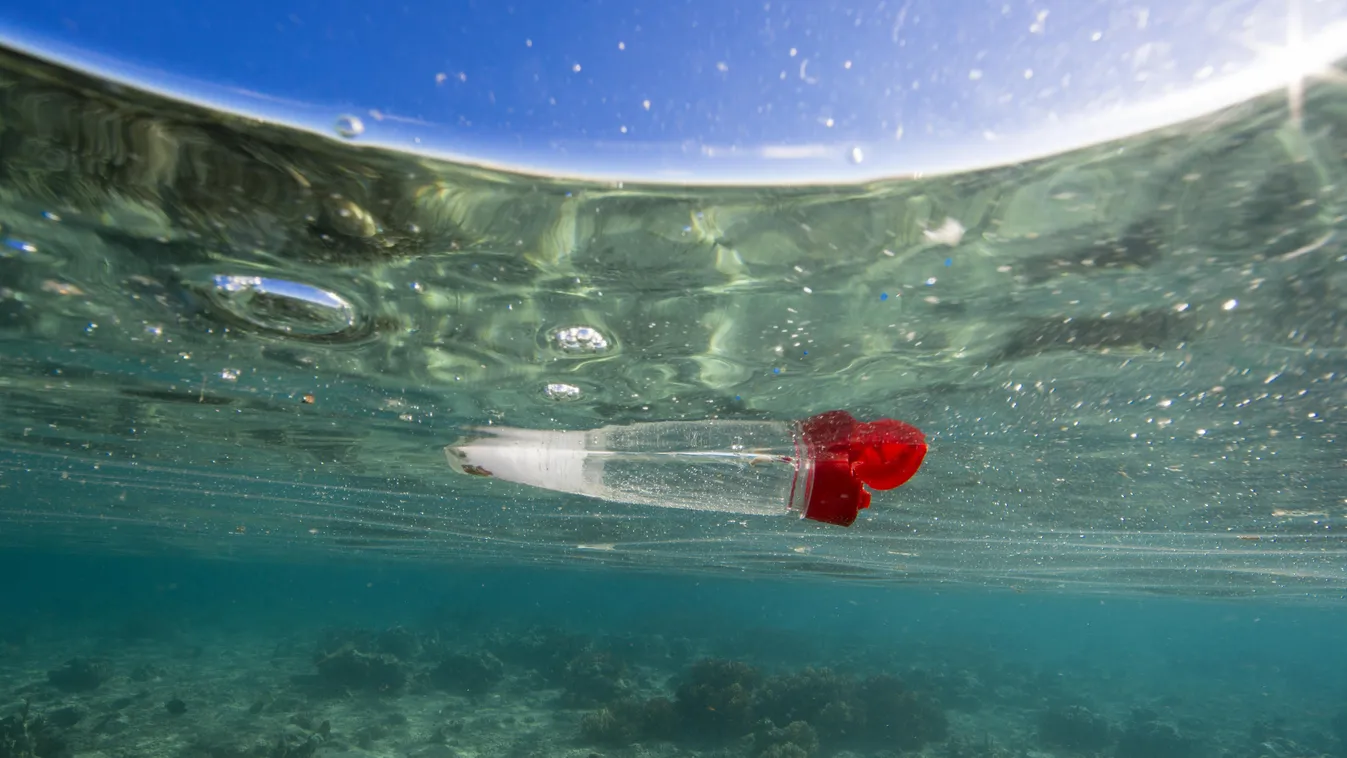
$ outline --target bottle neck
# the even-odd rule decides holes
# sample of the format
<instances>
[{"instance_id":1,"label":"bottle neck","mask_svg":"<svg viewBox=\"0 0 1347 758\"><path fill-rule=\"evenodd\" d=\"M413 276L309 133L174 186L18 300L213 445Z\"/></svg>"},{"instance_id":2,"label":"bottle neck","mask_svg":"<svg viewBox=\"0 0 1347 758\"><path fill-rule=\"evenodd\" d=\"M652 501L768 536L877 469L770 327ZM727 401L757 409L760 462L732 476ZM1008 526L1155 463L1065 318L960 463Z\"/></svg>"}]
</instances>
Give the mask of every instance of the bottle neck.
<instances>
[{"instance_id":1,"label":"bottle neck","mask_svg":"<svg viewBox=\"0 0 1347 758\"><path fill-rule=\"evenodd\" d=\"M794 448L794 466L795 470L787 505L789 512L794 513L801 519L805 518L812 489L814 468L811 454L807 444L802 422L792 423L792 433Z\"/></svg>"}]
</instances>

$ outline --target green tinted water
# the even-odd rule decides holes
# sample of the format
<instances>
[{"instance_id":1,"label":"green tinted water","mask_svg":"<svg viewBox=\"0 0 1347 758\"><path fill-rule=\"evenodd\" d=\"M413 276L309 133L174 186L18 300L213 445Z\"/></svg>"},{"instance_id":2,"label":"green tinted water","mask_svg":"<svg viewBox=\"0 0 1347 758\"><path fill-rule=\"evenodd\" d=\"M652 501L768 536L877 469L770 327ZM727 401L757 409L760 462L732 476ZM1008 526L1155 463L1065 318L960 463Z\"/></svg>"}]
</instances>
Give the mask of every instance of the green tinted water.
<instances>
[{"instance_id":1,"label":"green tinted water","mask_svg":"<svg viewBox=\"0 0 1347 758\"><path fill-rule=\"evenodd\" d=\"M879 579L1211 594L1338 594L1347 584L1347 493L1342 436L1347 383L1347 277L1342 240L1346 94L1334 83L1311 87L1301 122L1287 120L1285 97L1269 97L1204 121L1040 162L939 178L905 177L865 186L716 188L604 185L446 165L165 102L7 54L0 69L0 541L233 556L343 554L435 560L594 562L665 569L844 574ZM575 429L642 420L793 418L835 408L914 422L932 442L924 469L902 489L882 494L851 530L781 519L678 511L557 497L450 473L441 449L472 425Z\"/></svg>"}]
</instances>

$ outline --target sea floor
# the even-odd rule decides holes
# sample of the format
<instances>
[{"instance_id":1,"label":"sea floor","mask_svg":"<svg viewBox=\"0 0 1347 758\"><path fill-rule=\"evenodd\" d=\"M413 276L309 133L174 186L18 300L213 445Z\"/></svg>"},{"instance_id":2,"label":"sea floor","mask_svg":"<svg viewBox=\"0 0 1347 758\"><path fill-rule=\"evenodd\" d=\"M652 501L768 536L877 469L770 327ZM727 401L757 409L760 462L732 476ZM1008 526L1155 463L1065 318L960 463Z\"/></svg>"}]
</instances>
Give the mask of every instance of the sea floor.
<instances>
[{"instance_id":1,"label":"sea floor","mask_svg":"<svg viewBox=\"0 0 1347 758\"><path fill-rule=\"evenodd\" d=\"M586 634L536 624L467 629L427 624L250 629L242 619L205 629L153 617L41 629L9 623L0 658L0 758L219 758L317 756L477 757L709 756L771 758L918 756L1059 756L1289 758L1346 754L1347 718L1343 700L1296 689L1294 673L1233 661L1223 668L1206 661L1160 661L1121 649L1116 659L1035 666L959 645L910 645L893 638L848 645L843 640L761 632L701 639L636 633Z\"/></svg>"}]
</instances>

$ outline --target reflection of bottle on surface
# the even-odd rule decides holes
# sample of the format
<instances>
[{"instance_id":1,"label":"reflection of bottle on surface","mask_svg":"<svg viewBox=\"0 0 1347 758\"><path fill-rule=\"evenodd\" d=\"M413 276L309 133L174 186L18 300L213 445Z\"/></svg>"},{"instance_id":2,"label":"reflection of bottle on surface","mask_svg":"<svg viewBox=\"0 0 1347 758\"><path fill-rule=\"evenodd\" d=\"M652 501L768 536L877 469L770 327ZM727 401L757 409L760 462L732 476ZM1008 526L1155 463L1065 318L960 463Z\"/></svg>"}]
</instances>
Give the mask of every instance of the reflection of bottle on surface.
<instances>
[{"instance_id":1,"label":"reflection of bottle on surface","mask_svg":"<svg viewBox=\"0 0 1347 758\"><path fill-rule=\"evenodd\" d=\"M460 473L497 478L553 491L577 494L616 502L748 514L778 514L793 511L808 519L849 526L871 499L863 484L877 490L894 489L909 480L921 466L927 447L921 431L905 422L887 419L861 423L844 411L830 411L798 422L738 421L650 422L580 431L555 431L486 427L445 449L450 465Z\"/></svg>"}]
</instances>

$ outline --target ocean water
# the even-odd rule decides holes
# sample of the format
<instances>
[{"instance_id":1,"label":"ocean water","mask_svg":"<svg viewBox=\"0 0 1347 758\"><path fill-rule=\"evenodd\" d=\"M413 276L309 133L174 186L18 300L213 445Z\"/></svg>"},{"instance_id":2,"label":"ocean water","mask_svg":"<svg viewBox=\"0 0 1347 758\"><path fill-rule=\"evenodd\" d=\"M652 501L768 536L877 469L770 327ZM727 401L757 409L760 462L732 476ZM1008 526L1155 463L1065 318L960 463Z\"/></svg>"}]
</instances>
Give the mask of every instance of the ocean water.
<instances>
[{"instance_id":1,"label":"ocean water","mask_svg":"<svg viewBox=\"0 0 1347 758\"><path fill-rule=\"evenodd\" d=\"M1311 83L1293 114L1280 92L1196 122L1027 164L850 186L634 186L525 175L364 148L349 117L321 136L169 101L13 54L0 52L0 732L0 758L259 756L1060 756L1288 758L1347 754L1347 559L1343 408L1347 395L1347 266L1343 244L1347 93L1333 76ZM832 409L904 419L924 429L931 447L921 472L842 528L798 520L598 502L452 473L442 449L474 425L570 430L651 421L789 420Z\"/></svg>"}]
</instances>

